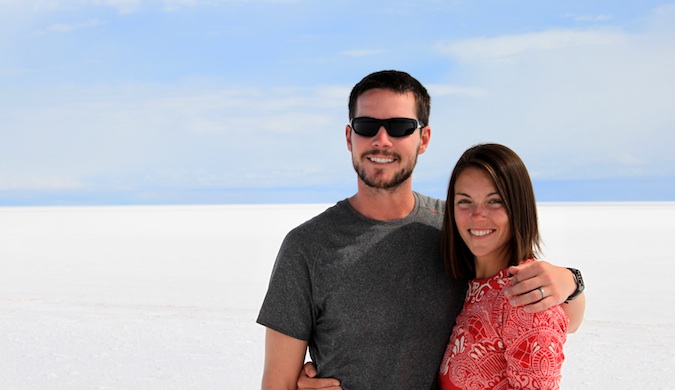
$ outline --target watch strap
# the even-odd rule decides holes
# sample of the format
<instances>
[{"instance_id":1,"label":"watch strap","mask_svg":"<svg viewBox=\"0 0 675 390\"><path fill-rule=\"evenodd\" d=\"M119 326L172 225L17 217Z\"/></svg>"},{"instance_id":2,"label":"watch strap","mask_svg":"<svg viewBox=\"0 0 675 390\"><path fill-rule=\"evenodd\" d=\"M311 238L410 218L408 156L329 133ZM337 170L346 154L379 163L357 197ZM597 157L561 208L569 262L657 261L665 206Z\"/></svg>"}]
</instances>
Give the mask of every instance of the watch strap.
<instances>
[{"instance_id":1,"label":"watch strap","mask_svg":"<svg viewBox=\"0 0 675 390\"><path fill-rule=\"evenodd\" d=\"M585 288L585 284L581 273L578 269L567 267L572 273L574 277L577 287L575 291L565 300L565 304L572 300L576 299L584 290Z\"/></svg>"}]
</instances>

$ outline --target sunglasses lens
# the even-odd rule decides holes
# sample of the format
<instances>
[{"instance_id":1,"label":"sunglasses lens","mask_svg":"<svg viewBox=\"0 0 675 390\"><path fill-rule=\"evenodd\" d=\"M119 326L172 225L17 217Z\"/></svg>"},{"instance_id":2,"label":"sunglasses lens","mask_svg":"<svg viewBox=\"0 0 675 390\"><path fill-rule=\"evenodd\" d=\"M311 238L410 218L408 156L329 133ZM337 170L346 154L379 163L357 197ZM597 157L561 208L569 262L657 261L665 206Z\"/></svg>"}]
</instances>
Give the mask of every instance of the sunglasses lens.
<instances>
[{"instance_id":1,"label":"sunglasses lens","mask_svg":"<svg viewBox=\"0 0 675 390\"><path fill-rule=\"evenodd\" d=\"M358 134L362 136L371 137L376 135L379 130L379 128L383 125L382 121L370 118L354 118L352 121L352 127L354 131Z\"/></svg>"},{"instance_id":2,"label":"sunglasses lens","mask_svg":"<svg viewBox=\"0 0 675 390\"><path fill-rule=\"evenodd\" d=\"M395 118L383 120L365 117L358 118L354 118L351 123L352 129L359 135L367 137L372 137L376 135L381 127L384 126L387 132L390 137L403 137L411 134L419 127L417 120L405 118Z\"/></svg>"},{"instance_id":3,"label":"sunglasses lens","mask_svg":"<svg viewBox=\"0 0 675 390\"><path fill-rule=\"evenodd\" d=\"M389 127L387 130L388 134L392 137L400 137L409 135L413 133L417 128L417 122L413 120L409 119L393 119L389 121Z\"/></svg>"}]
</instances>

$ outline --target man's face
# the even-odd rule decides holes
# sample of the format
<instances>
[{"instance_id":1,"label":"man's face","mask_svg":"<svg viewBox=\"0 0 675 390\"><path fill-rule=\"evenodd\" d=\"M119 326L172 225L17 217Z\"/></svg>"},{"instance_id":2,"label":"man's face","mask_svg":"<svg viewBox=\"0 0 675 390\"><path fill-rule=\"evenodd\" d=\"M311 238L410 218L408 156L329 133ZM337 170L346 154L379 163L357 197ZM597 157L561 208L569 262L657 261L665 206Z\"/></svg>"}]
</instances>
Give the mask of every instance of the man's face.
<instances>
[{"instance_id":1,"label":"man's face","mask_svg":"<svg viewBox=\"0 0 675 390\"><path fill-rule=\"evenodd\" d=\"M352 131L351 126L346 126L347 145L352 154L352 160L354 168L362 182L371 188L384 189L394 189L409 180L417 161L417 156L426 150L430 136L430 128L426 126L408 136L398 137L389 136L383 126L374 137L361 136ZM364 92L356 101L355 117L369 117L378 119L401 118L408 118L417 119L414 94L410 93L402 94L387 89L374 89Z\"/></svg>"}]
</instances>

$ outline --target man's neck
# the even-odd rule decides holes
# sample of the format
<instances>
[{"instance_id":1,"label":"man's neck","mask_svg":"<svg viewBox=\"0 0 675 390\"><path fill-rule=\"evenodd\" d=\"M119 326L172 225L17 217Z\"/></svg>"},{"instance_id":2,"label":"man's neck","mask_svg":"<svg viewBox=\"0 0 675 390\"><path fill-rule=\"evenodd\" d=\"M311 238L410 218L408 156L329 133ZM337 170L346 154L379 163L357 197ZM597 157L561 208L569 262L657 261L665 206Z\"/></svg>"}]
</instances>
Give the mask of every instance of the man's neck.
<instances>
[{"instance_id":1,"label":"man's neck","mask_svg":"<svg viewBox=\"0 0 675 390\"><path fill-rule=\"evenodd\" d=\"M377 189L370 187L359 181L357 193L349 198L350 205L359 213L365 217L375 220L386 221L400 219L408 216L415 206L415 200L410 183L404 183L394 189Z\"/></svg>"}]
</instances>

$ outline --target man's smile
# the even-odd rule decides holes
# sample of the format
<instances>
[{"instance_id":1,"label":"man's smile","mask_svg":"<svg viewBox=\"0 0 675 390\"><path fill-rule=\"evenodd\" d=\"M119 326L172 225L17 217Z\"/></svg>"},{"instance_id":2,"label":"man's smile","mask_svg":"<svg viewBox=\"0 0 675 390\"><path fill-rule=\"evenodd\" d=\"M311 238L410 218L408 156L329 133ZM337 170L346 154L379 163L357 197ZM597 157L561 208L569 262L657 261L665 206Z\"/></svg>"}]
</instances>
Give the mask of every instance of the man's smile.
<instances>
[{"instance_id":1,"label":"man's smile","mask_svg":"<svg viewBox=\"0 0 675 390\"><path fill-rule=\"evenodd\" d=\"M367 157L370 161L375 163L382 164L390 163L395 161L395 159L391 157Z\"/></svg>"}]
</instances>

